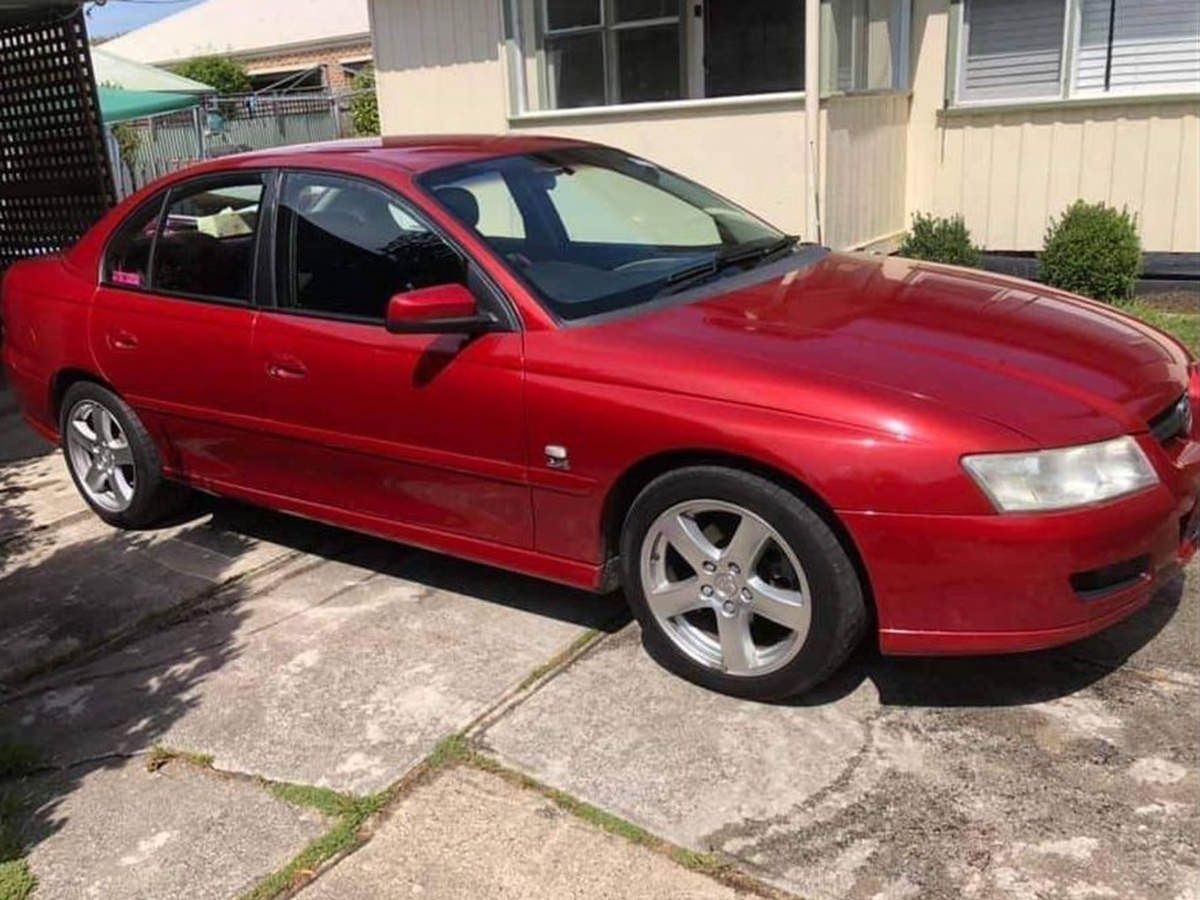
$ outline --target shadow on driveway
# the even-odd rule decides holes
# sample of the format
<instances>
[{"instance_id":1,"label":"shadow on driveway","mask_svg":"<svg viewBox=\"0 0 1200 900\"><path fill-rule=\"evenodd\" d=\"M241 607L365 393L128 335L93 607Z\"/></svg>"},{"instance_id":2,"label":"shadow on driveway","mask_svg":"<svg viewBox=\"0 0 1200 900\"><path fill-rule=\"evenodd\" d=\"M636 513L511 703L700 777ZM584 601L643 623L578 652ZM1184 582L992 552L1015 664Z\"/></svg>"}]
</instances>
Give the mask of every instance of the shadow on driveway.
<instances>
[{"instance_id":1,"label":"shadow on driveway","mask_svg":"<svg viewBox=\"0 0 1200 900\"><path fill-rule=\"evenodd\" d=\"M1099 681L1120 668L1166 628L1180 607L1186 578L1180 572L1162 587L1147 606L1100 634L1063 647L1021 654L967 657L883 657L868 638L837 675L825 685L785 705L818 706L836 702L854 692L866 679L874 683L883 706L938 707L1003 707L1038 703L1069 696Z\"/></svg>"},{"instance_id":2,"label":"shadow on driveway","mask_svg":"<svg viewBox=\"0 0 1200 900\"><path fill-rule=\"evenodd\" d=\"M80 651L72 661L30 679L19 675L0 685L0 864L18 857L63 827L62 805L93 772L127 765L130 757L146 750L202 701L201 684L242 654L245 636L238 633L250 613L247 601L255 582L222 583L222 573L205 573L221 586L207 590L201 581L177 580L174 572L164 573L151 558L155 532L100 531L89 538L54 545L62 530L23 531L18 526L31 520L36 491L5 496L3 515L13 534L8 570L0 577L0 616L9 644L19 646L24 631L30 642L77 643ZM311 565L347 560L384 575L582 627L616 632L630 620L620 596L603 597L228 501L201 498L190 521L171 523L179 530L171 540L197 546L233 567L241 556L266 543L311 557ZM172 628L168 652L136 659L116 653L154 630ZM155 617L112 639L112 623L139 622L138 599L152 597ZM52 718L70 725L44 733L34 721L33 707L53 714ZM107 697L106 685L134 677L134 696ZM156 590L178 590L181 596L153 598L155 572L169 575ZM35 744L32 764L24 755L28 744ZM102 750L90 738L101 734ZM196 604L197 592L209 595ZM0 489L6 470L0 467Z\"/></svg>"}]
</instances>

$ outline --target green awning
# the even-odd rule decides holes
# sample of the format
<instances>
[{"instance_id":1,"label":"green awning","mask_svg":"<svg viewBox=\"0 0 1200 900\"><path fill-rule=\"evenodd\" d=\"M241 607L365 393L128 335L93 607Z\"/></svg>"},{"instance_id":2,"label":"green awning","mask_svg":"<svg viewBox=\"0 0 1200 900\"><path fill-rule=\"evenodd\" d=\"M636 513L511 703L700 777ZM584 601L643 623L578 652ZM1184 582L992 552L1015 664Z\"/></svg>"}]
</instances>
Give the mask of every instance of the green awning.
<instances>
[{"instance_id":1,"label":"green awning","mask_svg":"<svg viewBox=\"0 0 1200 900\"><path fill-rule=\"evenodd\" d=\"M90 51L96 84L124 90L192 94L216 94L215 89L208 85L176 74L168 70L127 59L111 53L101 47L91 46Z\"/></svg>"},{"instance_id":2,"label":"green awning","mask_svg":"<svg viewBox=\"0 0 1200 900\"><path fill-rule=\"evenodd\" d=\"M102 119L107 124L198 106L200 98L193 94L165 92L132 91L102 86L98 86L98 92Z\"/></svg>"}]
</instances>

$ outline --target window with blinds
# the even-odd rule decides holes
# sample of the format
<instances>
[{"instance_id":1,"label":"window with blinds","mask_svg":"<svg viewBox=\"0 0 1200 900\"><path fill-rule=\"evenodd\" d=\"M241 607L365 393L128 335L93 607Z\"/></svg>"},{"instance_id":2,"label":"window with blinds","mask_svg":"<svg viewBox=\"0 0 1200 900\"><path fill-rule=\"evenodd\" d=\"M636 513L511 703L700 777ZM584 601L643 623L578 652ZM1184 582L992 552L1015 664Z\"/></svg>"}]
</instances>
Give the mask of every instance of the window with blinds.
<instances>
[{"instance_id":1,"label":"window with blinds","mask_svg":"<svg viewBox=\"0 0 1200 900\"><path fill-rule=\"evenodd\" d=\"M1080 35L1074 88L1081 93L1110 92L1163 92L1200 90L1200 3L1195 0L1081 0Z\"/></svg>"},{"instance_id":2,"label":"window with blinds","mask_svg":"<svg viewBox=\"0 0 1200 900\"><path fill-rule=\"evenodd\" d=\"M956 99L961 102L998 102L1107 95L1144 95L1200 92L1200 2L1196 0L964 0Z\"/></svg>"},{"instance_id":3,"label":"window with blinds","mask_svg":"<svg viewBox=\"0 0 1200 900\"><path fill-rule=\"evenodd\" d=\"M1004 99L1028 97L1055 96L1061 92L1065 5L1064 0L967 0L965 11L965 49L959 95L968 100Z\"/></svg>"}]
</instances>

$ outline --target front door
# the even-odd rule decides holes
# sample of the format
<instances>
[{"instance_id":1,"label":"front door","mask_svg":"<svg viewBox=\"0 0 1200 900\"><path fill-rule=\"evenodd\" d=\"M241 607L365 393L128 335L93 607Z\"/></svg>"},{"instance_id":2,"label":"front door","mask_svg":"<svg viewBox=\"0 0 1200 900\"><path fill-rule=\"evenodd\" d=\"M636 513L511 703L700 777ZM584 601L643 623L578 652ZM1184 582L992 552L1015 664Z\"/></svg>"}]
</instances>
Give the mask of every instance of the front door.
<instances>
[{"instance_id":1,"label":"front door","mask_svg":"<svg viewBox=\"0 0 1200 900\"><path fill-rule=\"evenodd\" d=\"M532 545L532 516L524 453L522 343L519 331L479 335L394 335L384 329L387 300L396 292L451 282L467 284L488 303L484 288L461 255L433 231L399 197L370 182L333 175L294 172L283 176L276 222L276 308L263 311L255 331L254 356L263 427L277 445L269 490L310 504L306 511L319 516L322 508L356 516L358 526L384 531L388 522L519 547Z\"/></svg>"},{"instance_id":2,"label":"front door","mask_svg":"<svg viewBox=\"0 0 1200 900\"><path fill-rule=\"evenodd\" d=\"M267 189L263 173L239 173L184 182L135 211L107 247L101 281L91 306L89 328L91 346L101 373L138 412L166 452L165 464L172 473L200 482L239 483L246 475L246 467L259 457L249 422L253 409L251 339L256 313L252 304L259 210Z\"/></svg>"}]
</instances>

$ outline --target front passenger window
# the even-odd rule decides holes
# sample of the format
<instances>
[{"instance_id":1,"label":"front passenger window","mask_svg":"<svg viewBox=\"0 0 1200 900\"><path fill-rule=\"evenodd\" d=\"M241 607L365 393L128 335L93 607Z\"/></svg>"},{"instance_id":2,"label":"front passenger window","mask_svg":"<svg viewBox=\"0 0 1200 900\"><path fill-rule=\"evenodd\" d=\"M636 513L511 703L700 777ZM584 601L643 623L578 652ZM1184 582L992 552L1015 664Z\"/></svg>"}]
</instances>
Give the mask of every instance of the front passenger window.
<instances>
[{"instance_id":1,"label":"front passenger window","mask_svg":"<svg viewBox=\"0 0 1200 900\"><path fill-rule=\"evenodd\" d=\"M280 306L296 310L371 321L382 321L392 294L447 283L466 283L466 261L451 247L414 217L388 192L353 179L327 175L293 173L286 176L278 208L277 239L277 282Z\"/></svg>"}]
</instances>

